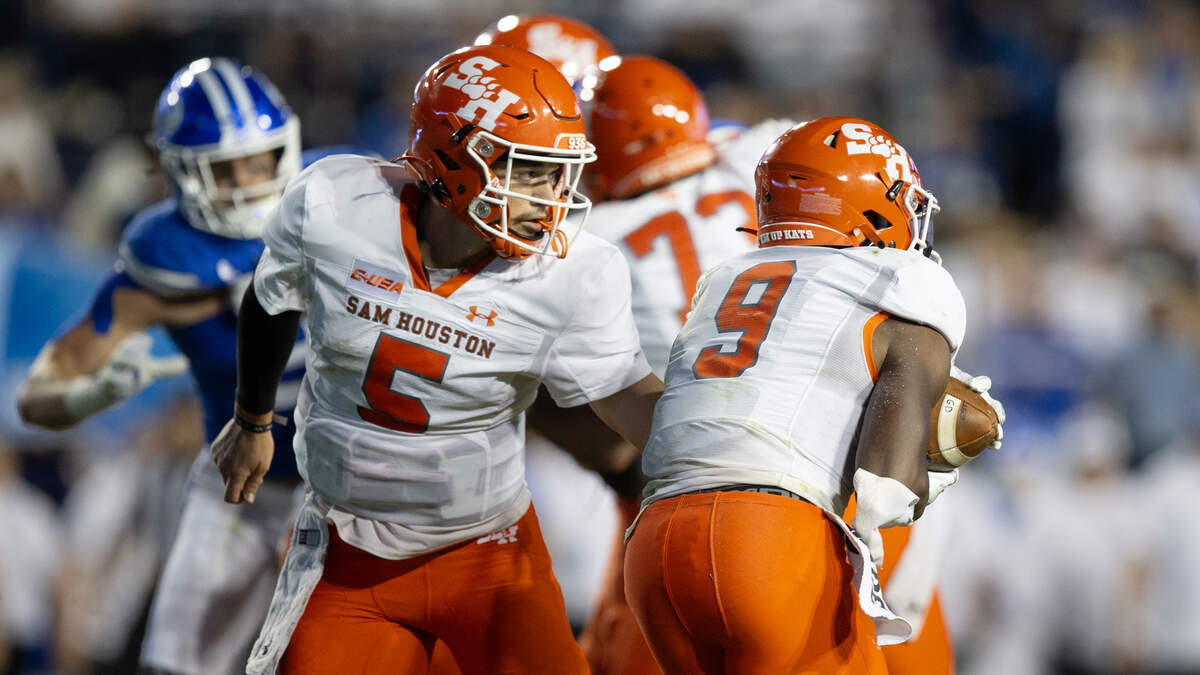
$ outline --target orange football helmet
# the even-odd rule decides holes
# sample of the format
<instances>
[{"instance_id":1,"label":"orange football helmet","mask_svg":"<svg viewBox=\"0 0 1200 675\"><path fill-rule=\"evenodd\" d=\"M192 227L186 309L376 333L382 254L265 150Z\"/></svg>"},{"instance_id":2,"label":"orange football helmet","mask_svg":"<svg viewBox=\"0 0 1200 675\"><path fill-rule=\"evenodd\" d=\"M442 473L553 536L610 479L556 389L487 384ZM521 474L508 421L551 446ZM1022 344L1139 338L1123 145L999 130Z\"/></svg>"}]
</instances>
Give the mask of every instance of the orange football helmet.
<instances>
[{"instance_id":1,"label":"orange football helmet","mask_svg":"<svg viewBox=\"0 0 1200 675\"><path fill-rule=\"evenodd\" d=\"M586 103L591 100L600 77L601 62L614 57L616 53L612 45L603 35L587 24L567 17L547 14L543 15L507 15L475 39L474 45L504 44L531 51L553 64L576 90L581 100Z\"/></svg>"},{"instance_id":2,"label":"orange football helmet","mask_svg":"<svg viewBox=\"0 0 1200 675\"><path fill-rule=\"evenodd\" d=\"M590 173L591 191L600 199L623 199L687 176L712 164L717 154L708 140L709 120L706 104L698 89L684 73L662 60L648 56L621 57L619 65L607 72L597 92L588 127L597 149L597 161Z\"/></svg>"},{"instance_id":3,"label":"orange football helmet","mask_svg":"<svg viewBox=\"0 0 1200 675\"><path fill-rule=\"evenodd\" d=\"M790 245L856 246L867 245L915 250L936 258L932 248L931 218L939 209L938 201L922 185L917 168L905 149L885 129L864 120L846 117L826 117L800 124L781 135L764 154L756 168L756 192L759 246Z\"/></svg>"},{"instance_id":4,"label":"orange football helmet","mask_svg":"<svg viewBox=\"0 0 1200 675\"><path fill-rule=\"evenodd\" d=\"M583 165L595 160L594 146L585 137L583 117L572 88L551 64L528 51L506 46L465 47L444 57L425 71L415 90L411 116L408 158L428 192L443 206L452 210L462 221L474 227L505 258L523 258L535 253L565 256L569 242L560 228L569 211L584 211L577 225L581 231L592 202L576 190ZM509 189L514 160L549 163L560 166L554 199L545 199ZM523 199L546 207L547 213L543 226L544 236L533 242L508 231L508 199ZM497 161L508 162L502 181L492 169Z\"/></svg>"}]
</instances>

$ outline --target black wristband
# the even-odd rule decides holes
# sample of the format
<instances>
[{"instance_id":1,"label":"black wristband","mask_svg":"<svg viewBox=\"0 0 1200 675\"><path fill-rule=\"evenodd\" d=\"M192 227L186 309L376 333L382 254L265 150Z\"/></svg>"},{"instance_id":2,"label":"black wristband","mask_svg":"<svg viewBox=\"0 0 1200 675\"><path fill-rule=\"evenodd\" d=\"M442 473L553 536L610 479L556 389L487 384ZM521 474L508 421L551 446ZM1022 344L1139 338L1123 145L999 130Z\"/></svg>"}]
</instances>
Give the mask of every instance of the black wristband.
<instances>
[{"instance_id":1,"label":"black wristband","mask_svg":"<svg viewBox=\"0 0 1200 675\"><path fill-rule=\"evenodd\" d=\"M247 431L254 433L264 433L272 431L272 423L262 424L256 424L248 420L244 419L235 412L234 419L238 426Z\"/></svg>"}]
</instances>

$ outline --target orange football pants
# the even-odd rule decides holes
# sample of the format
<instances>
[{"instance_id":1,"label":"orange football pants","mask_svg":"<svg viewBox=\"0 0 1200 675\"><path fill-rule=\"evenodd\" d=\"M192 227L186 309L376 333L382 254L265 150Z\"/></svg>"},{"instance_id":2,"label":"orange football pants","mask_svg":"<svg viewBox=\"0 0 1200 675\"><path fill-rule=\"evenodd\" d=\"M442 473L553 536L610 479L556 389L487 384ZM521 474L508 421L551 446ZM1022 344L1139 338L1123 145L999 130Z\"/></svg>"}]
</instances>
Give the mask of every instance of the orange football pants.
<instances>
[{"instance_id":1,"label":"orange football pants","mask_svg":"<svg viewBox=\"0 0 1200 675\"><path fill-rule=\"evenodd\" d=\"M624 530L634 522L640 508L640 502L618 497L618 528L603 585L596 599L592 614L579 641L587 659L592 675L662 675L662 671L653 657L626 598L624 578L624 563L626 547L624 541Z\"/></svg>"},{"instance_id":2,"label":"orange football pants","mask_svg":"<svg viewBox=\"0 0 1200 675\"><path fill-rule=\"evenodd\" d=\"M875 644L873 622L859 609L851 583L852 575L841 530L814 505L788 497L746 492L715 492L683 495L658 501L645 509L628 544L624 569L628 601L658 663L666 673L747 673L844 675L887 673L883 657Z\"/></svg>"},{"instance_id":3,"label":"orange football pants","mask_svg":"<svg viewBox=\"0 0 1200 675\"><path fill-rule=\"evenodd\" d=\"M919 635L902 644L883 647L882 650L890 675L951 675L955 674L953 643L943 614L939 594L935 591ZM911 526L886 528L880 530L884 547L884 561L879 573L881 586L886 590L890 578L899 563L911 535ZM856 500L852 497L845 513L845 522L852 522L856 510Z\"/></svg>"},{"instance_id":4,"label":"orange football pants","mask_svg":"<svg viewBox=\"0 0 1200 675\"><path fill-rule=\"evenodd\" d=\"M562 594L554 575L535 512L531 507L510 532L502 531L478 541L470 541L419 557L397 561L380 558L341 541L332 527L323 575L311 596L278 670L282 675L365 675L427 672L436 640L444 641L462 672L469 675L480 673L587 673L586 664L569 626Z\"/></svg>"}]
</instances>

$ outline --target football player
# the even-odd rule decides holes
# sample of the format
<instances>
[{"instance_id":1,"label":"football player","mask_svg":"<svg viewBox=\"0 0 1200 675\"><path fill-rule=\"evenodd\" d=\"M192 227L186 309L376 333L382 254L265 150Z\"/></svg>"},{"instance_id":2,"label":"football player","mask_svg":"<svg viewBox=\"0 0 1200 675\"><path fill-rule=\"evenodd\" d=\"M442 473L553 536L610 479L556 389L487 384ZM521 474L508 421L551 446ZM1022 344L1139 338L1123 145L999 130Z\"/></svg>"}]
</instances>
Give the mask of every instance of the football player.
<instances>
[{"instance_id":1,"label":"football player","mask_svg":"<svg viewBox=\"0 0 1200 675\"><path fill-rule=\"evenodd\" d=\"M573 624L583 626L592 610L611 545L611 537L595 536L598 531L614 531L618 540L633 520L643 484L636 450L626 444L584 407L565 409L557 407L543 394L528 411L527 479L543 525L543 529ZM620 62L608 40L591 26L569 17L550 14L505 16L478 36L475 44L504 44L530 51L552 63L574 87L586 116L604 69ZM597 660L597 645L586 631L581 642L593 673L605 672ZM623 521L611 505L615 496L634 505ZM443 667L438 653L433 672L448 675L454 671ZM630 616L628 625L639 642L636 626ZM565 460L564 453L576 461Z\"/></svg>"},{"instance_id":2,"label":"football player","mask_svg":"<svg viewBox=\"0 0 1200 675\"><path fill-rule=\"evenodd\" d=\"M768 120L750 128L711 130L704 98L685 74L661 60L646 56L626 56L607 71L597 92L588 127L599 158L589 170L590 194L600 202L594 209L592 231L617 245L630 263L633 280L633 308L645 354L657 374L664 377L670 346L683 323L700 273L723 259L754 249L754 239L734 233L754 225L754 169L763 151L777 136L795 124L792 120ZM913 575L902 575L894 587L886 584L908 539L908 528L892 528L883 535L891 556L880 571L886 593L900 596L914 627L926 626L919 639L883 650L892 672L941 672L927 668L934 653L941 663L952 664L952 646L931 587L937 573L917 575L919 583L906 583ZM620 568L623 546L618 540L611 573L581 640L594 673L656 673L657 669L636 630L624 599ZM912 557L935 569L939 537L919 537L924 544ZM1003 422L1003 408L986 394L991 380L955 373L993 403ZM632 519L639 505L621 499L624 518ZM924 663L923 670L903 670L902 663Z\"/></svg>"},{"instance_id":3,"label":"football player","mask_svg":"<svg viewBox=\"0 0 1200 675\"><path fill-rule=\"evenodd\" d=\"M692 310L671 351L664 393L643 461L649 481L643 509L628 544L624 573L630 604L657 660L667 672L887 672L872 635L883 645L906 639L911 629L881 602L872 558L880 559L878 528L911 523L947 481L925 471L930 409L944 391L952 358L963 337L966 316L962 297L931 249L930 219L938 207L904 148L876 124L849 118L822 118L789 129L767 151L756 168L757 249L721 263L701 277ZM859 502L852 532L840 518L852 493Z\"/></svg>"},{"instance_id":4,"label":"football player","mask_svg":"<svg viewBox=\"0 0 1200 675\"><path fill-rule=\"evenodd\" d=\"M624 56L604 74L589 116L589 133L597 148L597 162L588 170L589 194L599 201L593 212L591 231L618 246L630 264L633 290L632 306L643 349L655 373L664 377L671 344L683 323L701 272L732 256L754 249L753 235L740 230L754 227L753 170L764 149L781 133L795 124L789 120L771 120L742 131L717 144L710 142L710 122L704 98L691 80L674 66L651 56ZM623 595L623 527L613 544L608 578L581 639L593 673L660 673L639 632ZM631 525L641 503L636 496L617 500L621 523Z\"/></svg>"},{"instance_id":5,"label":"football player","mask_svg":"<svg viewBox=\"0 0 1200 675\"><path fill-rule=\"evenodd\" d=\"M408 153L391 165L348 156L320 161L293 182L265 233L267 247L241 308L237 408L213 448L230 503L252 501L274 452L269 427L276 386L302 311L310 339L309 365L299 397L296 455L309 489L266 622L248 666L250 673L279 672L421 672L437 639L448 645L464 672L586 673L586 663L572 636L523 477L523 413L543 382L560 405L589 404L598 416L638 448L644 444L661 386L641 353L629 305L628 267L616 248L565 223L568 213L588 211L591 202L576 190L581 169L594 158L574 91L552 65L532 53L506 46L476 46L450 53L427 70L414 93Z\"/></svg>"},{"instance_id":6,"label":"football player","mask_svg":"<svg viewBox=\"0 0 1200 675\"><path fill-rule=\"evenodd\" d=\"M154 114L151 143L176 194L138 214L124 233L115 270L98 291L88 313L42 349L19 396L19 409L25 422L53 429L66 429L132 395L156 380L191 370L199 389L208 440L214 439L234 406L236 305L264 246L258 238L287 181L297 173L301 164L299 121L264 74L226 58L203 58L180 69L162 92ZM142 664L155 671L194 675L235 672L265 614L277 571L276 547L283 539L299 481L290 447L294 426L291 409L303 370L304 342L301 335L288 346L284 382L273 410L287 421L270 430L281 451L252 508L240 509L222 502L222 484L207 451L201 452L192 468L184 514L156 593L143 647ZM163 359L151 355L148 327L163 325L183 356Z\"/></svg>"}]
</instances>

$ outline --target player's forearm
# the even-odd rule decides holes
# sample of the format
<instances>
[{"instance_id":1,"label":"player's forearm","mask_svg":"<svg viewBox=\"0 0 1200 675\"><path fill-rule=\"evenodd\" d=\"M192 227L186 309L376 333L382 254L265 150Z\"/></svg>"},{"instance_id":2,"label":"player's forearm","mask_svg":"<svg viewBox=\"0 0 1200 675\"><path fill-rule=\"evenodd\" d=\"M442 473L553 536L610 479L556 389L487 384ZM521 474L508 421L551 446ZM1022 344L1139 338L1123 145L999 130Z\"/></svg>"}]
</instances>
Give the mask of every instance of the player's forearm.
<instances>
[{"instance_id":1,"label":"player's forearm","mask_svg":"<svg viewBox=\"0 0 1200 675\"><path fill-rule=\"evenodd\" d=\"M93 414L110 406L118 400L109 393L93 372L73 376L64 376L63 368L56 358L57 344L51 343L46 345L31 368L28 378L20 390L17 403L19 416L27 424L56 431L69 429Z\"/></svg>"},{"instance_id":2,"label":"player's forearm","mask_svg":"<svg viewBox=\"0 0 1200 675\"><path fill-rule=\"evenodd\" d=\"M878 476L892 478L904 484L923 500L928 488L927 463L925 454L929 433L929 411L933 404L931 397L909 368L900 367L882 371L869 399L864 415L857 451L857 466Z\"/></svg>"},{"instance_id":3,"label":"player's forearm","mask_svg":"<svg viewBox=\"0 0 1200 675\"><path fill-rule=\"evenodd\" d=\"M615 394L591 403L591 408L608 426L640 451L644 448L649 438L654 408L663 391L663 385L656 375L650 374L638 382Z\"/></svg>"},{"instance_id":4,"label":"player's forearm","mask_svg":"<svg viewBox=\"0 0 1200 675\"><path fill-rule=\"evenodd\" d=\"M251 285L247 290L241 305L238 322L238 354L237 403L244 412L257 415L270 413L274 408L276 390L295 342L299 324L300 312L283 312L274 316L267 313L260 304Z\"/></svg>"},{"instance_id":5,"label":"player's forearm","mask_svg":"<svg viewBox=\"0 0 1200 675\"><path fill-rule=\"evenodd\" d=\"M27 424L51 430L65 430L77 424L79 419L72 417L67 411L64 400L68 382L44 380L28 380L18 395L17 405L19 416Z\"/></svg>"}]
</instances>

